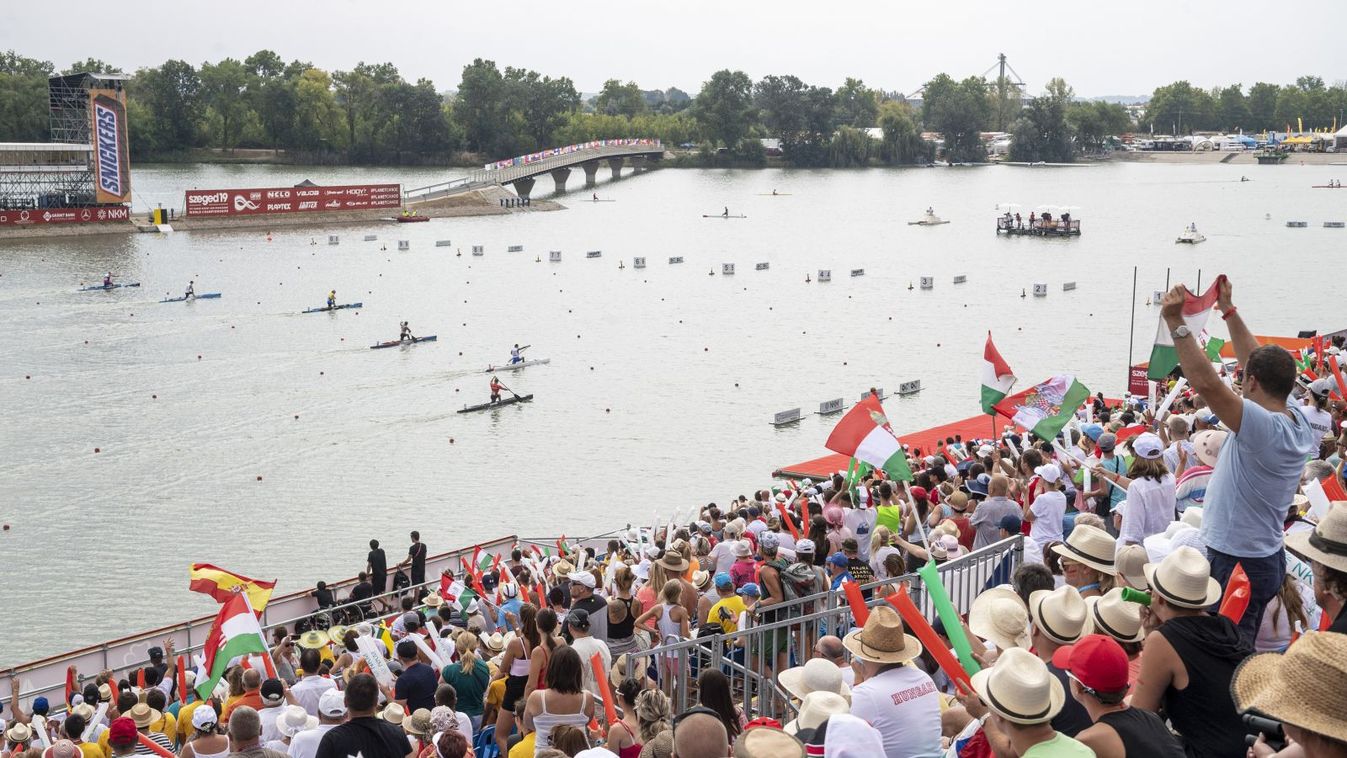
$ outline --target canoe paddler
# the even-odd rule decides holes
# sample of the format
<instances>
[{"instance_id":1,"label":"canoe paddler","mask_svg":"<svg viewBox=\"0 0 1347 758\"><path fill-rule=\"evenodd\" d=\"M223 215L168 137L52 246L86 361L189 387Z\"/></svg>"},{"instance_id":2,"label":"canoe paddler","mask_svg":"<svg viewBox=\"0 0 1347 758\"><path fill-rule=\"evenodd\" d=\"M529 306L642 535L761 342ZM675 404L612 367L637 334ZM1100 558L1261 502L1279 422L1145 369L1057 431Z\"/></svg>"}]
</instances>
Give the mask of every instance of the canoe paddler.
<instances>
[{"instance_id":1,"label":"canoe paddler","mask_svg":"<svg viewBox=\"0 0 1347 758\"><path fill-rule=\"evenodd\" d=\"M187 288L184 295L184 299L195 299L194 281L189 281Z\"/></svg>"},{"instance_id":2,"label":"canoe paddler","mask_svg":"<svg viewBox=\"0 0 1347 758\"><path fill-rule=\"evenodd\" d=\"M523 359L520 347L516 342L510 352L511 357L510 362L511 365L520 363L525 359Z\"/></svg>"},{"instance_id":3,"label":"canoe paddler","mask_svg":"<svg viewBox=\"0 0 1347 758\"><path fill-rule=\"evenodd\" d=\"M334 288L330 292L327 298L327 308L331 309L336 307L336 293Z\"/></svg>"},{"instance_id":4,"label":"canoe paddler","mask_svg":"<svg viewBox=\"0 0 1347 758\"><path fill-rule=\"evenodd\" d=\"M727 206L726 206L723 211L722 217L728 218L730 214L729 215L729 210Z\"/></svg>"},{"instance_id":5,"label":"canoe paddler","mask_svg":"<svg viewBox=\"0 0 1347 758\"><path fill-rule=\"evenodd\" d=\"M490 384L490 389L491 393L490 398L490 403L497 403L501 400L500 396L501 390L505 388L499 381L497 377L493 374Z\"/></svg>"},{"instance_id":6,"label":"canoe paddler","mask_svg":"<svg viewBox=\"0 0 1347 758\"><path fill-rule=\"evenodd\" d=\"M597 195L597 193L593 193L592 198L593 201L598 201L599 199Z\"/></svg>"},{"instance_id":7,"label":"canoe paddler","mask_svg":"<svg viewBox=\"0 0 1347 758\"><path fill-rule=\"evenodd\" d=\"M113 276L112 272L108 272L103 279L102 287L109 288L113 286Z\"/></svg>"},{"instance_id":8,"label":"canoe paddler","mask_svg":"<svg viewBox=\"0 0 1347 758\"><path fill-rule=\"evenodd\" d=\"M399 341L415 341L416 338L412 335L407 321L400 322L400 334Z\"/></svg>"}]
</instances>

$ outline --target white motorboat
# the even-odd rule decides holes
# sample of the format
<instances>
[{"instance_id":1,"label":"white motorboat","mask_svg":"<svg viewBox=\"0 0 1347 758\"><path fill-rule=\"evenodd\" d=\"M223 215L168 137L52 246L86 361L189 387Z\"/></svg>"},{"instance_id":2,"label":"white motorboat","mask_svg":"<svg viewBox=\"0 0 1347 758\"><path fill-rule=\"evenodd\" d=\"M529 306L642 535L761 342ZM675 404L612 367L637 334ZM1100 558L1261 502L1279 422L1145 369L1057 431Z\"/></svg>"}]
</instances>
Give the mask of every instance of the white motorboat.
<instances>
[{"instance_id":1,"label":"white motorboat","mask_svg":"<svg viewBox=\"0 0 1347 758\"><path fill-rule=\"evenodd\" d=\"M1191 224L1176 238L1176 243L1185 244L1197 244L1205 241L1206 237L1197 231L1195 224Z\"/></svg>"},{"instance_id":2,"label":"white motorboat","mask_svg":"<svg viewBox=\"0 0 1347 758\"><path fill-rule=\"evenodd\" d=\"M941 225L949 223L947 220L943 220L934 213L932 208L928 208L923 216L920 220L908 222L908 225L913 225L932 226Z\"/></svg>"}]
</instances>

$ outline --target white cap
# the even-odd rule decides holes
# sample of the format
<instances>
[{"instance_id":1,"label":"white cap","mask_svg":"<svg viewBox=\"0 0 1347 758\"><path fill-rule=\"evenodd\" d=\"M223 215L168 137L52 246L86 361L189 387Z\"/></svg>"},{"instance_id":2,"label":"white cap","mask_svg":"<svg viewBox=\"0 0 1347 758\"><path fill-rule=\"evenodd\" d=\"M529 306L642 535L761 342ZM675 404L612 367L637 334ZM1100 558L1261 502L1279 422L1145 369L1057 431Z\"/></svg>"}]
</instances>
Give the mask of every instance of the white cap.
<instances>
[{"instance_id":1,"label":"white cap","mask_svg":"<svg viewBox=\"0 0 1347 758\"><path fill-rule=\"evenodd\" d=\"M328 716L330 718L344 715L347 710L344 700L344 693L334 688L324 691L320 698L317 709L320 715Z\"/></svg>"},{"instance_id":2,"label":"white cap","mask_svg":"<svg viewBox=\"0 0 1347 758\"><path fill-rule=\"evenodd\" d=\"M1147 460L1154 460L1160 458L1164 451L1163 443L1157 435L1148 432L1141 434L1131 441L1131 449L1141 458Z\"/></svg>"},{"instance_id":3,"label":"white cap","mask_svg":"<svg viewBox=\"0 0 1347 758\"><path fill-rule=\"evenodd\" d=\"M1049 463L1036 467L1034 473L1044 480L1055 485L1062 477L1062 472L1059 466L1053 463Z\"/></svg>"}]
</instances>

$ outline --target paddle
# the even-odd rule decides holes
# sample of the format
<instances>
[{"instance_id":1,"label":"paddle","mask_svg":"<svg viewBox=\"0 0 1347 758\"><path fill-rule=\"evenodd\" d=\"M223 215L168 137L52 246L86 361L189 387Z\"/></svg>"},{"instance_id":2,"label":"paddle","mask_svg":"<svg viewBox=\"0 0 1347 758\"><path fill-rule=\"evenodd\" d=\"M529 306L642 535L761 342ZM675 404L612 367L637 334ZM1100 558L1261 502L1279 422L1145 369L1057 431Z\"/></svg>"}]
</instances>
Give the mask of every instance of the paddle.
<instances>
[{"instance_id":1,"label":"paddle","mask_svg":"<svg viewBox=\"0 0 1347 758\"><path fill-rule=\"evenodd\" d=\"M522 399L511 389L504 385L499 383L497 379L497 382L501 389L503 389L510 393L517 400L522 401Z\"/></svg>"}]
</instances>

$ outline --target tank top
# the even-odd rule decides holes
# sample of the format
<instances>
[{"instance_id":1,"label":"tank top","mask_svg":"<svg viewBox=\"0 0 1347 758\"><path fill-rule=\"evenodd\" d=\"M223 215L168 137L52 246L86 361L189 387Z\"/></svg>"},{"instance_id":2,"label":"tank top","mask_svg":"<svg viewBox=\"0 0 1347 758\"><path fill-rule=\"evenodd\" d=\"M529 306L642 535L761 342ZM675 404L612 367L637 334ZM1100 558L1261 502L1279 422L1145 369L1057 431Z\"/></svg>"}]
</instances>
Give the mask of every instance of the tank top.
<instances>
[{"instance_id":1,"label":"tank top","mask_svg":"<svg viewBox=\"0 0 1347 758\"><path fill-rule=\"evenodd\" d=\"M672 637L679 637L681 634L681 625L670 617L672 609L681 607L681 605L673 604L661 604L662 612L658 620L658 630L662 641Z\"/></svg>"},{"instance_id":2,"label":"tank top","mask_svg":"<svg viewBox=\"0 0 1347 758\"><path fill-rule=\"evenodd\" d=\"M618 751L619 758L639 758L643 746L638 740L638 736L625 722L619 721L614 724L614 728L620 726L632 737L633 743Z\"/></svg>"},{"instance_id":3,"label":"tank top","mask_svg":"<svg viewBox=\"0 0 1347 758\"><path fill-rule=\"evenodd\" d=\"M1243 725L1235 709L1230 691L1234 668L1252 651L1241 640L1234 624L1224 617L1204 615L1171 618L1157 629L1171 645L1184 665L1189 679L1188 686L1180 691L1171 685L1162 697L1164 709L1175 730L1181 734L1186 753L1194 757L1242 755L1245 751Z\"/></svg>"},{"instance_id":4,"label":"tank top","mask_svg":"<svg viewBox=\"0 0 1347 758\"><path fill-rule=\"evenodd\" d=\"M196 758L224 758L231 752L227 745L226 749L222 751L214 753L208 753L197 750L194 745L193 753Z\"/></svg>"},{"instance_id":5,"label":"tank top","mask_svg":"<svg viewBox=\"0 0 1347 758\"><path fill-rule=\"evenodd\" d=\"M588 692L583 695L580 713L552 714L547 707L547 696L545 691L542 697L542 712L533 718L533 725L537 734L535 746L535 755L550 746L550 733L557 725L568 724L584 731L589 720L584 714L584 705L588 703L589 697Z\"/></svg>"},{"instance_id":6,"label":"tank top","mask_svg":"<svg viewBox=\"0 0 1347 758\"><path fill-rule=\"evenodd\" d=\"M626 615L623 621L614 623L610 621L607 635L609 640L623 640L631 637L634 632L634 619L632 612L633 599L616 597L614 601L623 604L626 610Z\"/></svg>"},{"instance_id":7,"label":"tank top","mask_svg":"<svg viewBox=\"0 0 1347 758\"><path fill-rule=\"evenodd\" d=\"M1135 707L1124 710L1102 714L1098 720L1114 729L1124 746L1126 755L1146 756L1150 758L1181 758L1185 755L1176 738L1170 733L1161 719L1153 713Z\"/></svg>"}]
</instances>

